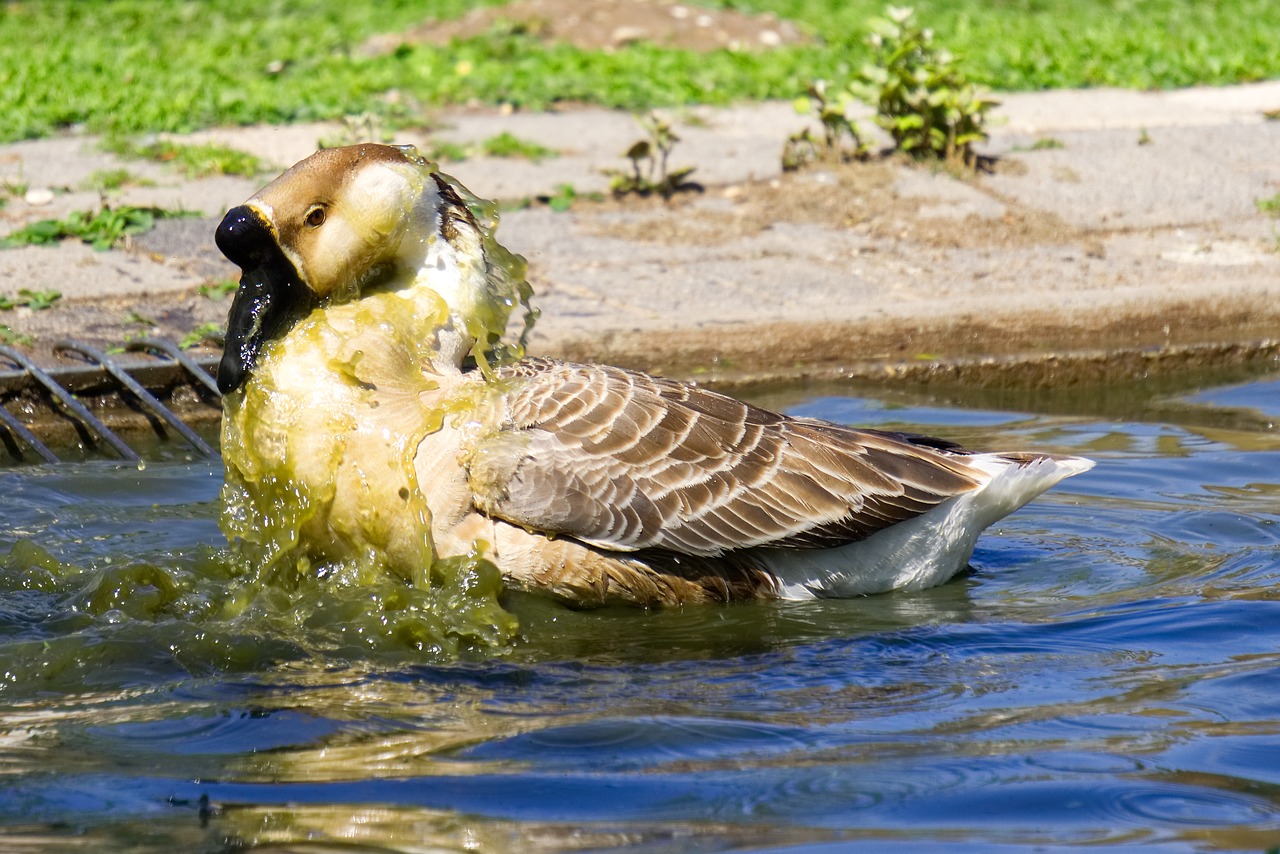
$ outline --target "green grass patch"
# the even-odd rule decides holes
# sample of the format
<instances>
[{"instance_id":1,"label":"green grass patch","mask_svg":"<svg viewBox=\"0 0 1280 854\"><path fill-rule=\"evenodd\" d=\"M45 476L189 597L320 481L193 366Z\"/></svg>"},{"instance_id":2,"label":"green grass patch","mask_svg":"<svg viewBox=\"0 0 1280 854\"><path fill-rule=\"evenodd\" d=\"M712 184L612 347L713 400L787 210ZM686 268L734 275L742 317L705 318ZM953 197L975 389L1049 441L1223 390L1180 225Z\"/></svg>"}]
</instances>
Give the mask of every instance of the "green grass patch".
<instances>
[{"instance_id":1,"label":"green grass patch","mask_svg":"<svg viewBox=\"0 0 1280 854\"><path fill-rule=\"evenodd\" d=\"M535 162L558 156L559 152L533 141L520 138L508 132L504 132L484 140L480 143L480 152L486 156L501 158L526 159Z\"/></svg>"},{"instance_id":2,"label":"green grass patch","mask_svg":"<svg viewBox=\"0 0 1280 854\"><path fill-rule=\"evenodd\" d=\"M61 299L62 294L55 290L33 290L24 288L19 290L16 296L0 294L0 311L10 311L19 307L27 307L34 311L44 310L50 308Z\"/></svg>"},{"instance_id":3,"label":"green grass patch","mask_svg":"<svg viewBox=\"0 0 1280 854\"><path fill-rule=\"evenodd\" d=\"M209 283L199 286L198 291L201 295L210 300L219 301L231 296L238 288L238 282L231 280L223 280L215 283Z\"/></svg>"},{"instance_id":4,"label":"green grass patch","mask_svg":"<svg viewBox=\"0 0 1280 854\"><path fill-rule=\"evenodd\" d=\"M90 177L81 183L82 189L104 193L117 191L130 186L153 186L154 182L135 175L126 169L98 170L92 173Z\"/></svg>"},{"instance_id":5,"label":"green grass patch","mask_svg":"<svg viewBox=\"0 0 1280 854\"><path fill-rule=\"evenodd\" d=\"M424 155L428 160L437 161L445 160L455 162L460 162L469 159L471 152L470 148L462 144L444 140L431 140Z\"/></svg>"},{"instance_id":6,"label":"green grass patch","mask_svg":"<svg viewBox=\"0 0 1280 854\"><path fill-rule=\"evenodd\" d=\"M0 344L11 346L30 346L34 344L35 340L32 336L17 331L6 325L0 325Z\"/></svg>"},{"instance_id":7,"label":"green grass patch","mask_svg":"<svg viewBox=\"0 0 1280 854\"><path fill-rule=\"evenodd\" d=\"M122 243L129 237L151 230L158 219L190 216L194 214L149 207L122 206L114 208L105 206L97 212L75 211L63 219L44 219L16 230L0 240L0 248L13 248L30 245L49 246L67 239L74 239L91 244L95 250L104 251Z\"/></svg>"},{"instance_id":8,"label":"green grass patch","mask_svg":"<svg viewBox=\"0 0 1280 854\"><path fill-rule=\"evenodd\" d=\"M538 196L537 201L547 205L553 212L568 212L578 200L603 201L603 194L594 192L580 192L571 184L565 183L557 186L556 190L551 194Z\"/></svg>"},{"instance_id":9,"label":"green grass patch","mask_svg":"<svg viewBox=\"0 0 1280 854\"><path fill-rule=\"evenodd\" d=\"M444 140L431 140L424 155L430 160L460 162L476 156L484 156L501 158L526 159L536 162L546 159L559 156L559 152L535 142L518 137L508 132L504 132L476 143L465 144Z\"/></svg>"},{"instance_id":10,"label":"green grass patch","mask_svg":"<svg viewBox=\"0 0 1280 854\"><path fill-rule=\"evenodd\" d=\"M1064 149L1066 146L1061 140L1051 137L1043 137L1036 140L1030 147L1031 151Z\"/></svg>"},{"instance_id":11,"label":"green grass patch","mask_svg":"<svg viewBox=\"0 0 1280 854\"><path fill-rule=\"evenodd\" d=\"M1270 197L1255 200L1255 204L1258 211L1273 217L1280 217L1280 192Z\"/></svg>"},{"instance_id":12,"label":"green grass patch","mask_svg":"<svg viewBox=\"0 0 1280 854\"><path fill-rule=\"evenodd\" d=\"M266 165L255 155L217 143L199 144L182 144L164 140L141 144L129 139L116 137L106 140L103 144L104 149L122 156L150 160L168 164L176 168L189 178L199 178L220 175L237 175L253 177L266 171Z\"/></svg>"},{"instance_id":13,"label":"green grass patch","mask_svg":"<svg viewBox=\"0 0 1280 854\"><path fill-rule=\"evenodd\" d=\"M24 181L20 179L6 179L0 182L0 204L6 201L10 198L18 198L23 196L29 191L29 185Z\"/></svg>"},{"instance_id":14,"label":"green grass patch","mask_svg":"<svg viewBox=\"0 0 1280 854\"><path fill-rule=\"evenodd\" d=\"M268 0L250 5L201 0L171 3L138 0L44 0L0 5L0 141L42 136L74 125L100 133L183 132L214 125L334 119L373 111L391 125L420 124L434 105L475 101L537 108L568 100L632 109L765 98L794 98L813 79L849 80L868 58L866 20L884 13L884 0L722 0L746 12L772 11L794 20L818 37L813 44L753 53L721 50L706 55L636 43L607 53L546 44L519 27L499 27L488 35L444 46L414 45L374 58L359 49L370 35L405 30L427 18L457 16L478 4L464 0L357 2L350 0ZM1108 85L1143 88L1232 83L1280 76L1280 3L1268 0L921 0L913 4L922 23L960 54L973 81L1002 90Z\"/></svg>"},{"instance_id":15,"label":"green grass patch","mask_svg":"<svg viewBox=\"0 0 1280 854\"><path fill-rule=\"evenodd\" d=\"M185 350L207 341L212 343L219 344L225 339L225 331L222 325L212 322L206 322L196 327L179 341L179 347Z\"/></svg>"}]
</instances>

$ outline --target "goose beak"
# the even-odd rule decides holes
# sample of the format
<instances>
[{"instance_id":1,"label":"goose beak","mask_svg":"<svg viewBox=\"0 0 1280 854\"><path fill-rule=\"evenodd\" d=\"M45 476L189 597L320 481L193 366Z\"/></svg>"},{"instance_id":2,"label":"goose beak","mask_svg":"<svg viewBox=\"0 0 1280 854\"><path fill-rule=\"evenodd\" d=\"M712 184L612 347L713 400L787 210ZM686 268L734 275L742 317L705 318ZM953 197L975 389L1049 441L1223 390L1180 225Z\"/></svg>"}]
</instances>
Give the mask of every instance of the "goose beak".
<instances>
[{"instance_id":1,"label":"goose beak","mask_svg":"<svg viewBox=\"0 0 1280 854\"><path fill-rule=\"evenodd\" d=\"M297 270L281 249L272 226L255 206L243 205L229 210L215 233L216 244L227 258L242 269L242 277L229 312L224 353L218 367L216 380L219 389L225 396L243 385L254 366L263 343L281 333L286 324L301 315L312 304L312 297Z\"/></svg>"}]
</instances>

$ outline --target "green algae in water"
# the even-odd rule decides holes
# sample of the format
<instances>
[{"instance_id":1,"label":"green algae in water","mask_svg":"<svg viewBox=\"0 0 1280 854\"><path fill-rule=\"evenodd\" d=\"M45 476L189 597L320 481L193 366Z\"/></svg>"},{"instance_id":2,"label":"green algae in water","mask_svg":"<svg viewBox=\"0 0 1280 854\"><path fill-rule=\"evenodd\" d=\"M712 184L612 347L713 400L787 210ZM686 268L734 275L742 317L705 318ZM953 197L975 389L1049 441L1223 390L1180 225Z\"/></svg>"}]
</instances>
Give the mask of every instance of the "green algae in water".
<instances>
[{"instance_id":1,"label":"green algae in water","mask_svg":"<svg viewBox=\"0 0 1280 854\"><path fill-rule=\"evenodd\" d=\"M521 255L511 252L495 238L500 222L498 203L474 195L462 184L423 159L417 158L424 167L433 169L458 192L480 227L481 243L488 268L488 291L491 298L478 314L469 321L469 332L483 347L477 356L483 368L488 360L503 363L516 361L525 355L528 338L540 316L540 311L532 306L533 290L527 279L528 261ZM524 308L523 325L515 344L503 341L511 313L518 305Z\"/></svg>"},{"instance_id":2,"label":"green algae in water","mask_svg":"<svg viewBox=\"0 0 1280 854\"><path fill-rule=\"evenodd\" d=\"M430 585L412 587L399 578L332 570L288 583L258 570L230 550L199 546L186 555L166 555L163 560L82 567L62 561L32 540L18 540L0 562L0 595L5 637L0 638L0 697L30 696L50 692L82 692L181 677L257 671L286 661L309 660L333 664L345 661L403 662L494 655L507 649L515 621L495 603L502 583L496 566L473 554L436 561Z\"/></svg>"},{"instance_id":3,"label":"green algae in water","mask_svg":"<svg viewBox=\"0 0 1280 854\"><path fill-rule=\"evenodd\" d=\"M359 556L339 561L298 546L307 526L338 486L309 486L250 442L253 428L223 438L228 462L221 523L231 549L207 545L127 556L115 550L62 560L44 546L62 550L45 535L13 541L10 553L0 558L0 610L5 616L0 644L0 695L13 699L49 693L77 693L135 685L144 690L171 679L257 672L292 660L326 668L348 662L403 663L500 655L512 646L519 624L498 600L504 590L499 569L476 552L440 559L431 550L429 509L409 473L415 445L467 401L445 401L429 413L413 400L434 385L422 372L430 330L442 321L440 302L382 293L346 303L356 324L368 329L387 327L391 346L347 340L322 364L358 405L403 406L407 427L393 438L402 476L394 491L407 490L421 533L407 548L419 557L406 568L378 558L388 544L372 522ZM493 206L462 193L481 228L481 242L487 258L488 308L469 320L468 331L479 343L477 361L486 366L516 358L524 347L501 341L509 316L517 304L526 306L526 334L534 319L523 259L502 248L493 237L496 221ZM352 410L339 412L324 423L285 425L272 442L353 430ZM300 321L307 334L327 346L344 337L333 316L320 311ZM247 389L229 399L227 423L249 417L244 395L263 393ZM380 370L399 379L398 390L382 384L377 402L370 399L369 374ZM332 465L336 456L313 455L313 445L289 450L321 465ZM337 444L327 452L337 456L345 449ZM435 167L422 163L424 177Z\"/></svg>"},{"instance_id":4,"label":"green algae in water","mask_svg":"<svg viewBox=\"0 0 1280 854\"><path fill-rule=\"evenodd\" d=\"M221 526L247 570L244 583L223 605L231 618L265 600L264 619L276 609L297 611L296 623L311 629L328 625L341 636L456 656L461 649L501 649L515 633L516 621L497 601L502 589L500 572L477 554L437 559L430 539L431 514L418 485L413 460L420 441L464 402L426 403L422 397L436 386L421 370L424 344L417 333L438 317L440 307L382 292L333 311L316 310L290 333L292 342L314 350L315 377L279 373L280 341L265 349L254 379L226 400L223 447L226 467ZM272 398L291 382L315 389L314 405L276 407ZM331 512L336 499L354 502L359 510L335 521ZM370 412L377 412L380 420L371 426Z\"/></svg>"},{"instance_id":5,"label":"green algae in water","mask_svg":"<svg viewBox=\"0 0 1280 854\"><path fill-rule=\"evenodd\" d=\"M272 595L274 607L301 611L296 621L305 627L332 626L350 638L395 636L398 644L453 655L459 646L499 649L515 635L517 620L500 606L501 574L473 548L471 554L440 559L431 540L432 513L419 485L415 459L424 438L474 402L434 396L438 332L449 324L450 308L432 288L432 276L424 271L363 294L342 292L323 302L279 339L266 343L248 383L224 399L223 453L226 470L221 524L239 560L253 568L223 606L226 618L240 618L267 590L288 591L298 602ZM410 178L419 189L436 177L459 192L479 228L458 237L472 248L459 254L459 273L464 279L462 315L477 363L488 377L489 363L510 361L523 353L523 334L516 345L502 342L511 313L518 304L526 306L525 336L535 319L524 259L506 250L495 240L496 207L475 197L408 148L404 151L418 169ZM409 231L398 239L431 242L438 235Z\"/></svg>"}]
</instances>

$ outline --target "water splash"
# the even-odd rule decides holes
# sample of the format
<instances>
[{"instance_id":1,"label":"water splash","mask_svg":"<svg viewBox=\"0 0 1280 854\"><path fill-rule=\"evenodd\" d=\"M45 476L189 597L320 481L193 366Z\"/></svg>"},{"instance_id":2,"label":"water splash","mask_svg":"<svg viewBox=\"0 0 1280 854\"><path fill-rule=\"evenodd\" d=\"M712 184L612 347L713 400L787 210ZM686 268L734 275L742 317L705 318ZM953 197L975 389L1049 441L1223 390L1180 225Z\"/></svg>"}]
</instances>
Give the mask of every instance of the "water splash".
<instances>
[{"instance_id":1,"label":"water splash","mask_svg":"<svg viewBox=\"0 0 1280 854\"><path fill-rule=\"evenodd\" d=\"M222 442L226 472L221 523L228 540L252 569L239 597L228 603L230 617L249 609L265 588L284 590L303 599L325 585L333 604L315 601L309 620L356 621L372 607L418 648L438 650L479 645L500 648L514 636L517 621L497 603L502 581L498 570L476 553L440 560L432 541L432 513L420 485L415 459L425 437L439 430L447 417L466 411L485 390L479 386L471 397L455 398L437 393L439 372L453 370L448 358L460 319L479 367L518 359L535 318L525 260L496 242L497 206L477 198L408 148L403 150L420 171L413 178L422 187L439 186L442 205L462 199L479 229L459 228L457 253L444 249L457 268L444 274L464 306L449 305L433 285L436 232L417 235L423 246L423 267L361 295L343 294L316 307L284 336L264 346L250 382L225 399ZM504 338L511 312L520 304L526 308L523 334L514 344ZM299 607L288 598L278 604L286 609Z\"/></svg>"}]
</instances>

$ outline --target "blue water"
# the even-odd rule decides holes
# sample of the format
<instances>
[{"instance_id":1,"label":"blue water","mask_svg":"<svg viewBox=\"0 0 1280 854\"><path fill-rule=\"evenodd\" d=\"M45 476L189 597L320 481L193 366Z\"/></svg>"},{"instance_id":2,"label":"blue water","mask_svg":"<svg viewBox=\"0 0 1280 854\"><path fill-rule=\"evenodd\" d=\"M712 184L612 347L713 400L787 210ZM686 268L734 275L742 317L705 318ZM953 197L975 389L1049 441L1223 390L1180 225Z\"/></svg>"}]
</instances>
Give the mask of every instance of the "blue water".
<instances>
[{"instance_id":1,"label":"blue water","mask_svg":"<svg viewBox=\"0 0 1280 854\"><path fill-rule=\"evenodd\" d=\"M73 594L28 588L9 577L0 608L0 781L0 849L39 850L221 851L260 846L292 851L997 851L1006 850L1263 851L1280 845L1280 440L1267 420L1278 408L1273 381L1196 392L1159 409L1178 416L1126 422L1095 414L1038 415L1015 408L960 409L898 394L893 401L824 390L763 400L802 415L927 432L986 448L1047 450L1089 455L1099 464L998 525L980 541L971 572L935 590L846 601L579 613L530 597L515 598L523 639L503 656L460 660L308 655L272 638L201 637L201 626L131 628L124 602L119 632L87 631ZM188 572L218 542L216 465L170 461L138 470L106 462L0 471L0 548L28 537L77 570L68 576L82 584L141 561Z\"/></svg>"}]
</instances>

